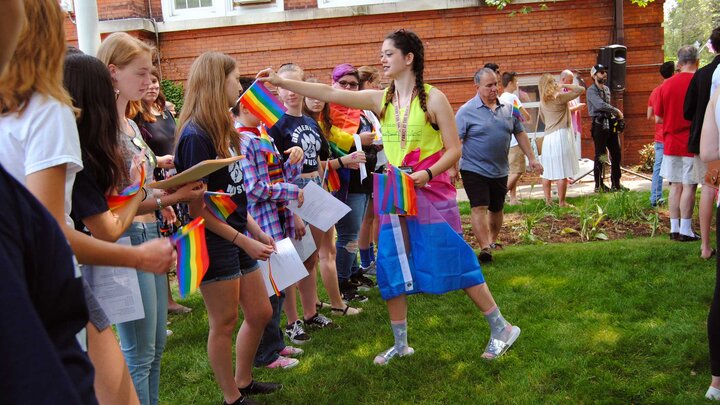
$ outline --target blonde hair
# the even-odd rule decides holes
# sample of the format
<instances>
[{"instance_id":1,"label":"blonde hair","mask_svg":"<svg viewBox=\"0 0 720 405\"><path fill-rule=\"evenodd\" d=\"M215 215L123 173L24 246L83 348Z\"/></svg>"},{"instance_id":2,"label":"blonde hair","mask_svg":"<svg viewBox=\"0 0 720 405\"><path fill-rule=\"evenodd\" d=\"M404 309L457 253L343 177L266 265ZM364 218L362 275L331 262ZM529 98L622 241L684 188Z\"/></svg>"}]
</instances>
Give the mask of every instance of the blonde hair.
<instances>
[{"instance_id":1,"label":"blonde hair","mask_svg":"<svg viewBox=\"0 0 720 405\"><path fill-rule=\"evenodd\" d=\"M223 158L230 157L229 148L232 147L238 154L240 150L239 137L235 129L230 115L228 111L228 102L225 88L226 78L236 70L236 61L228 55L217 52L206 52L198 57L191 66L187 85L185 89L185 98L178 124L179 131L176 135L176 144L182 130L191 122L203 129L211 139L218 155Z\"/></svg>"},{"instance_id":2,"label":"blonde hair","mask_svg":"<svg viewBox=\"0 0 720 405\"><path fill-rule=\"evenodd\" d=\"M17 46L8 65L0 77L0 113L4 114L16 112L20 114L24 111L30 98L36 93L52 98L71 107L73 106L71 98L63 86L63 65L66 48L65 38L63 26L64 22L64 16L57 0L23 0L26 18L20 33Z\"/></svg>"},{"instance_id":3,"label":"blonde hair","mask_svg":"<svg viewBox=\"0 0 720 405\"><path fill-rule=\"evenodd\" d=\"M555 98L556 94L559 90L559 87L553 75L546 73L540 78L539 85L539 90L542 102L547 102L551 101Z\"/></svg>"},{"instance_id":4,"label":"blonde hair","mask_svg":"<svg viewBox=\"0 0 720 405\"><path fill-rule=\"evenodd\" d=\"M101 44L98 50L97 57L106 65L114 65L119 68L123 68L129 64L136 58L140 56L147 55L153 56L155 49L154 47L124 32L117 32L108 36ZM143 110L142 104L142 100L131 100L127 105L125 114L127 118L133 118Z\"/></svg>"},{"instance_id":5,"label":"blonde hair","mask_svg":"<svg viewBox=\"0 0 720 405\"><path fill-rule=\"evenodd\" d=\"M290 72L296 73L300 75L300 80L304 81L306 77L305 78L305 73L304 71L300 66L293 63L288 63L281 65L277 72L278 75L283 73Z\"/></svg>"}]
</instances>

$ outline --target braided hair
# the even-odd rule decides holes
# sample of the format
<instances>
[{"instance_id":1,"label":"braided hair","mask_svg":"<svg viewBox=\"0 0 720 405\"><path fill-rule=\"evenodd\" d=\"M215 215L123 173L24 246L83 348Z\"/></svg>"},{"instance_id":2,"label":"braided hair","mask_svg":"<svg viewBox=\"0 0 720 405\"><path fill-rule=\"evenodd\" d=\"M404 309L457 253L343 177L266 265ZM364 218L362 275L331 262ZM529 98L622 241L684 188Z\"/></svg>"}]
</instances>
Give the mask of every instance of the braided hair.
<instances>
[{"instance_id":1,"label":"braided hair","mask_svg":"<svg viewBox=\"0 0 720 405\"><path fill-rule=\"evenodd\" d=\"M424 67L424 47L422 42L418 36L414 32L404 29L400 29L388 35L386 38L392 41L395 47L401 51L404 56L410 53L414 54L412 70L416 78L415 89L417 92L421 107L425 114L426 121L431 121L427 106L427 93L425 92L423 75ZM380 120L384 117L387 107L392 101L395 91L395 84L393 80L390 85L387 91L383 106L380 113Z\"/></svg>"}]
</instances>

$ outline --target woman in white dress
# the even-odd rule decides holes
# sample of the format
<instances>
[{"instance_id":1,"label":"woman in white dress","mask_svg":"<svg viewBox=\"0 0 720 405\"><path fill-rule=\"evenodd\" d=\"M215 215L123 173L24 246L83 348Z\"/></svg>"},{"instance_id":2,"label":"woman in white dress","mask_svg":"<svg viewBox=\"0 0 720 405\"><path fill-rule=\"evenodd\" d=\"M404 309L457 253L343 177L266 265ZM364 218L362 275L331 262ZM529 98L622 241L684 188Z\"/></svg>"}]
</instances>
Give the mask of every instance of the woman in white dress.
<instances>
[{"instance_id":1,"label":"woman in white dress","mask_svg":"<svg viewBox=\"0 0 720 405\"><path fill-rule=\"evenodd\" d=\"M583 87L571 84L558 84L551 74L546 73L540 78L539 88L541 96L540 112L545 123L545 133L542 153L540 157L541 163L545 169L542 175L542 183L546 205L552 205L551 188L551 181L557 181L559 206L567 206L565 199L568 183L567 179L575 175L579 170L575 149L571 115L568 102L577 98L585 91Z\"/></svg>"}]
</instances>

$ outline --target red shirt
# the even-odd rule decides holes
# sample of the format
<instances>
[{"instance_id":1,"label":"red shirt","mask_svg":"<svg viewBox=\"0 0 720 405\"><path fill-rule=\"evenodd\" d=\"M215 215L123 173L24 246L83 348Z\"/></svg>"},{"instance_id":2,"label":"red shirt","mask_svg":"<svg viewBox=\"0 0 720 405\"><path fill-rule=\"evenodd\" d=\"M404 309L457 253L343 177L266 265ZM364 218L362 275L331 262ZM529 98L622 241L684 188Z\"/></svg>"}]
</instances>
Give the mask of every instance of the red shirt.
<instances>
[{"instance_id":1,"label":"red shirt","mask_svg":"<svg viewBox=\"0 0 720 405\"><path fill-rule=\"evenodd\" d=\"M658 103L657 96L659 92L658 90L663 85L661 84L652 91L648 101L648 107L653 108L653 114L655 114L656 109L655 105ZM663 124L657 124L656 122L655 127L654 141L656 142L663 143Z\"/></svg>"},{"instance_id":2,"label":"red shirt","mask_svg":"<svg viewBox=\"0 0 720 405\"><path fill-rule=\"evenodd\" d=\"M683 115L685 95L694 73L681 72L666 80L659 88L657 96L657 103L654 104L654 114L663 118L663 131L664 155L692 157L694 155L688 152L688 142L691 123L687 120L685 120Z\"/></svg>"}]
</instances>

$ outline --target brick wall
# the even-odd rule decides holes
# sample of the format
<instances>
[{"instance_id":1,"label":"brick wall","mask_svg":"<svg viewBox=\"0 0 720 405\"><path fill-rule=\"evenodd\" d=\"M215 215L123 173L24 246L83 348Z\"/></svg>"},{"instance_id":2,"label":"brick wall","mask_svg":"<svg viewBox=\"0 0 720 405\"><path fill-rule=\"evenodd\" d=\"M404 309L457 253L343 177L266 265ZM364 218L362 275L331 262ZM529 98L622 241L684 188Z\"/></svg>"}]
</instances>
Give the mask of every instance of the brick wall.
<instances>
[{"instance_id":1,"label":"brick wall","mask_svg":"<svg viewBox=\"0 0 720 405\"><path fill-rule=\"evenodd\" d=\"M516 71L524 75L539 75L545 72L557 73L567 68L580 70L589 85L589 69L596 61L597 48L611 43L613 0L574 0L548 4L548 10L508 16L511 11L518 10L520 6L511 6L502 11L487 7L477 7L396 14L374 15L163 33L159 34L164 79L185 81L192 60L204 51L222 51L236 58L243 75L253 75L260 69L292 61L304 67L307 73L327 82L333 67L340 63L349 62L357 65L379 65L379 50L383 37L393 29L408 28L418 33L425 43L426 64L425 79L443 91L455 109L475 94L471 77L477 68L488 62L498 63L503 71ZM663 60L663 1L656 1L644 9L625 3L625 44L628 48L627 89L623 96L623 106L627 121L627 129L623 142L625 164L637 161L638 151L643 145L652 141L653 125L645 119L646 101L652 88L662 81L656 69ZM583 156L591 156L593 149L589 133L589 119L584 116ZM318 4L313 0L285 0L285 9L312 8ZM153 0L154 11L160 9L159 0ZM133 0L127 3L128 9L137 2ZM74 32L67 35L72 42Z\"/></svg>"}]
</instances>

